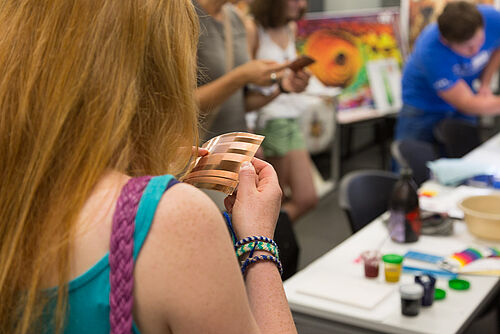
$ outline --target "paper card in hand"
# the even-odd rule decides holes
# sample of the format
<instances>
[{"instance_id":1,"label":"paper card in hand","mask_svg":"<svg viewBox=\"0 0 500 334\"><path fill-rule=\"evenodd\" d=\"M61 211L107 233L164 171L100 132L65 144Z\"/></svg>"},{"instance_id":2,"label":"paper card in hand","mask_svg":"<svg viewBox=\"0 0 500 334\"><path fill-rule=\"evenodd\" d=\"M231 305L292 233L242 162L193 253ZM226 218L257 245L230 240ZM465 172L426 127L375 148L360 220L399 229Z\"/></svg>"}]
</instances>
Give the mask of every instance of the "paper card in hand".
<instances>
[{"instance_id":1,"label":"paper card in hand","mask_svg":"<svg viewBox=\"0 0 500 334\"><path fill-rule=\"evenodd\" d=\"M288 67L295 72L296 72L304 68L305 67L310 65L314 63L315 61L314 59L308 56L304 55L302 55L289 64Z\"/></svg>"},{"instance_id":2,"label":"paper card in hand","mask_svg":"<svg viewBox=\"0 0 500 334\"><path fill-rule=\"evenodd\" d=\"M229 195L233 193L238 184L238 177L241 164L245 161L251 161L264 138L264 136L241 132L234 132L215 137L206 142L202 147L208 150L209 154L203 157L199 157L196 161L190 173L185 176L184 182L194 185L196 187L221 191Z\"/></svg>"}]
</instances>

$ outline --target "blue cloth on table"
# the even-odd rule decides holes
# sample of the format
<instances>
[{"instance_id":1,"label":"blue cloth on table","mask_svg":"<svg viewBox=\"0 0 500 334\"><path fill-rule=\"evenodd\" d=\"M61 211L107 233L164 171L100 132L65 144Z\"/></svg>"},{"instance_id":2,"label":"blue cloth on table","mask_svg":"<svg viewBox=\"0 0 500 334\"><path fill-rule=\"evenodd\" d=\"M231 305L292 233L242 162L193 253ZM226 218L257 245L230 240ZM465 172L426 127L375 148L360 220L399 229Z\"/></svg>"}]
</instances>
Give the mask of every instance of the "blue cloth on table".
<instances>
[{"instance_id":1,"label":"blue cloth on table","mask_svg":"<svg viewBox=\"0 0 500 334\"><path fill-rule=\"evenodd\" d=\"M456 186L468 179L477 175L488 174L492 171L492 167L486 164L479 162L470 161L463 159L452 159L442 158L435 161L429 162L427 164L435 179L437 179L439 183L449 186Z\"/></svg>"}]
</instances>

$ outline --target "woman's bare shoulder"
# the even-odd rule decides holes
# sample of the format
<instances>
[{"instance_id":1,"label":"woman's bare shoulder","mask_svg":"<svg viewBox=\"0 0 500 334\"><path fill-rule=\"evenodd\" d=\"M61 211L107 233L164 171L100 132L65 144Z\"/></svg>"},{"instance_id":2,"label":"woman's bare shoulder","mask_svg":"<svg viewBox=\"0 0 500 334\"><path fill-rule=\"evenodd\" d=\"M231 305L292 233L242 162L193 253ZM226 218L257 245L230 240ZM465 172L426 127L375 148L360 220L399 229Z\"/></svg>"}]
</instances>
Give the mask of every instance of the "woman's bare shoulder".
<instances>
[{"instance_id":1,"label":"woman's bare shoulder","mask_svg":"<svg viewBox=\"0 0 500 334\"><path fill-rule=\"evenodd\" d=\"M241 301L247 299L228 230L220 212L214 203L201 191L189 185L181 183L172 187L166 192L161 200L148 236L138 259L134 275L136 299L134 303L136 319L142 332L173 331L195 332L207 325L223 305L232 305L234 298ZM245 306L241 310L238 318L243 318L246 328L251 328L253 323L241 314L249 314ZM201 299L211 303L200 303ZM194 315L186 318L187 313ZM224 287L219 285L224 280Z\"/></svg>"},{"instance_id":2,"label":"woman's bare shoulder","mask_svg":"<svg viewBox=\"0 0 500 334\"><path fill-rule=\"evenodd\" d=\"M222 218L221 214L216 205L204 192L186 183L179 183L168 190L163 196L157 209L154 222L159 228L176 229L186 229L186 233L190 229L194 228L199 229L196 225L202 221L211 223L216 222L220 222ZM180 226L176 223L180 220L185 220L186 222Z\"/></svg>"}]
</instances>

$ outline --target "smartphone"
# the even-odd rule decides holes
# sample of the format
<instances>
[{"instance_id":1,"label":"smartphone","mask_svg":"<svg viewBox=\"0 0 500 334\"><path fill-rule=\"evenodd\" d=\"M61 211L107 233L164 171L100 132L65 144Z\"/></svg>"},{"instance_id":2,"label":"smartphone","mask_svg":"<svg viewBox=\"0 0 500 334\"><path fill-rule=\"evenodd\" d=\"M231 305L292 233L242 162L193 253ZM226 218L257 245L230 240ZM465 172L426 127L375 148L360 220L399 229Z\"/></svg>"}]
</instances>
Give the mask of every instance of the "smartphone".
<instances>
[{"instance_id":1,"label":"smartphone","mask_svg":"<svg viewBox=\"0 0 500 334\"><path fill-rule=\"evenodd\" d=\"M314 63L315 61L314 59L308 56L304 55L302 55L289 64L288 67L295 72L296 72L304 68L305 67L310 65Z\"/></svg>"}]
</instances>

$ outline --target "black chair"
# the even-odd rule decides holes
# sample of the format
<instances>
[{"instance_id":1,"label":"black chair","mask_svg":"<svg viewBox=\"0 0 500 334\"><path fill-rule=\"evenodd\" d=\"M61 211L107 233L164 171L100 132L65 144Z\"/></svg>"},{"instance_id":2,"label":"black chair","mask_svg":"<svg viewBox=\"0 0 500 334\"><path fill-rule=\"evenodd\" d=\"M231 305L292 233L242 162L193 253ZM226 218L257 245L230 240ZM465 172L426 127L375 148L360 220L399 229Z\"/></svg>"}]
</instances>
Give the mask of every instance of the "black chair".
<instances>
[{"instance_id":1,"label":"black chair","mask_svg":"<svg viewBox=\"0 0 500 334\"><path fill-rule=\"evenodd\" d=\"M339 195L339 205L346 213L353 233L358 231L387 210L389 201L394 185L398 179L398 175L391 172L379 170L363 170L352 172L343 177L340 184Z\"/></svg>"},{"instance_id":2,"label":"black chair","mask_svg":"<svg viewBox=\"0 0 500 334\"><path fill-rule=\"evenodd\" d=\"M413 177L418 187L419 186L430 178L430 171L426 164L429 161L437 160L439 157L433 145L426 142L410 139L403 139L392 143L391 148L392 156L401 167L407 167L411 169L413 173Z\"/></svg>"},{"instance_id":3,"label":"black chair","mask_svg":"<svg viewBox=\"0 0 500 334\"><path fill-rule=\"evenodd\" d=\"M450 118L446 118L436 125L433 130L434 136L438 142L444 146L445 153L448 158L460 158L481 144L479 128L478 126L470 122L463 120Z\"/></svg>"}]
</instances>

